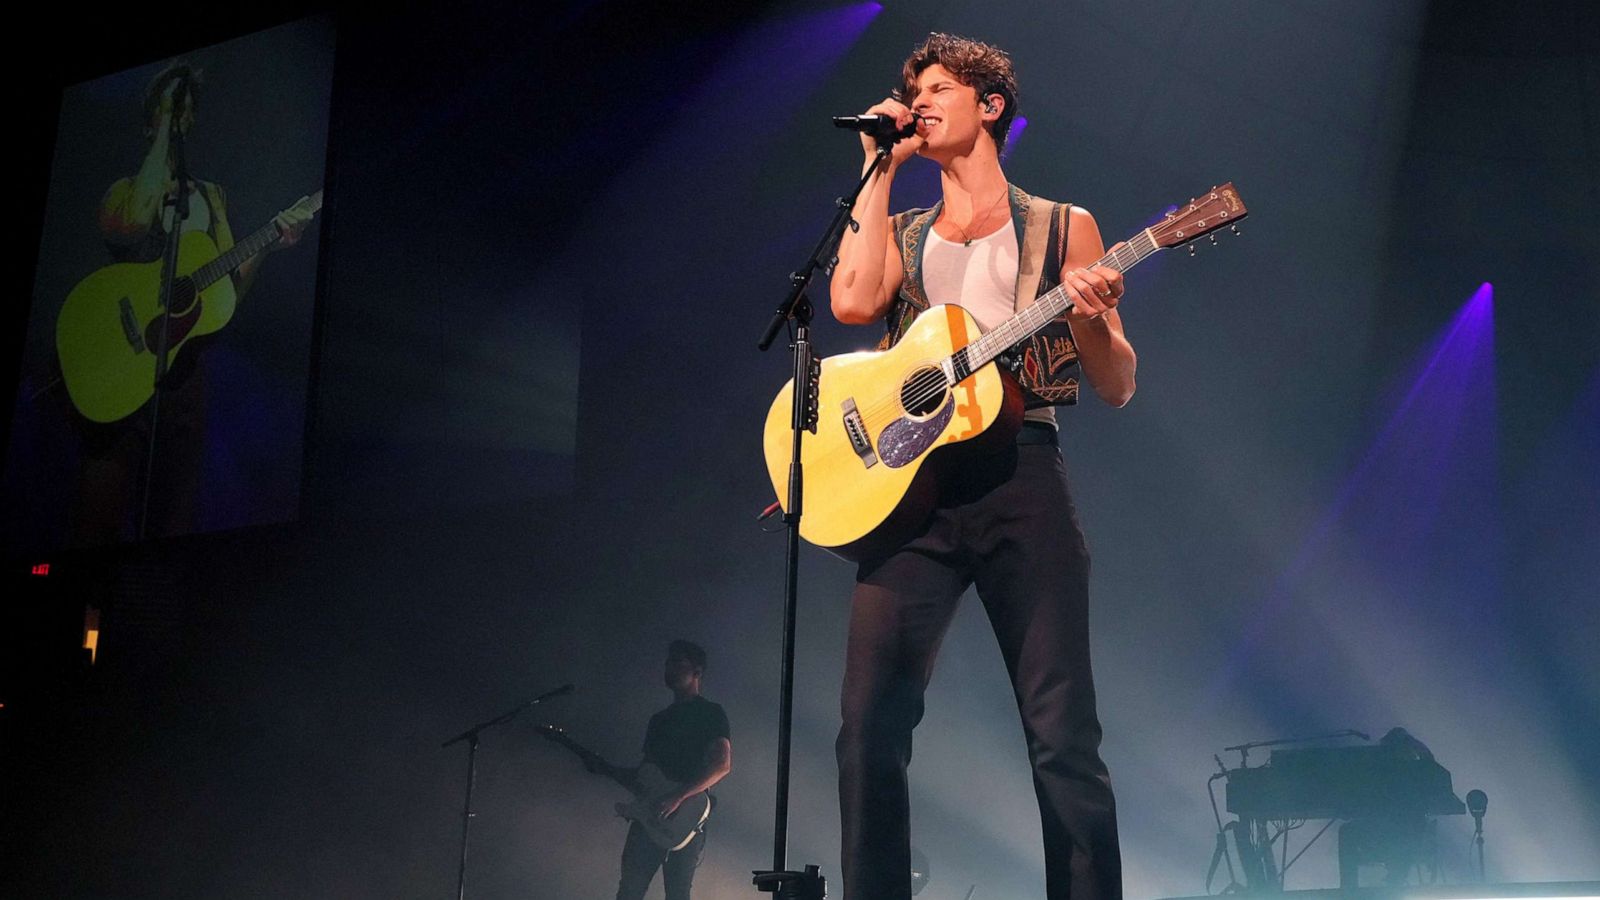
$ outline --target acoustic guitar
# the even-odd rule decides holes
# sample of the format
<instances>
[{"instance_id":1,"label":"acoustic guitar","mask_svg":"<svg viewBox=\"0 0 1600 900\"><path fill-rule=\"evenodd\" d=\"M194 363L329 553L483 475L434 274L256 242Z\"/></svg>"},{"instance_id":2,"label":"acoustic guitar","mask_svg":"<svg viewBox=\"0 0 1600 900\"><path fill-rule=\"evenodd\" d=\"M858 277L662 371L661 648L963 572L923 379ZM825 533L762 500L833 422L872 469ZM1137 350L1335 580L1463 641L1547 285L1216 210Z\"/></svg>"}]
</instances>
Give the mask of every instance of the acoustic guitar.
<instances>
[{"instance_id":1,"label":"acoustic guitar","mask_svg":"<svg viewBox=\"0 0 1600 900\"><path fill-rule=\"evenodd\" d=\"M89 420L101 423L117 422L139 410L154 394L160 331L166 320L169 364L195 338L221 330L233 317L238 298L230 275L242 264L283 239L275 223L269 223L221 254L212 239L202 231L181 234L170 315L164 317L161 302L164 261L121 263L103 267L80 281L66 297L57 321L56 342L61 371L72 404ZM322 207L322 190L307 197L313 214Z\"/></svg>"},{"instance_id":2,"label":"acoustic guitar","mask_svg":"<svg viewBox=\"0 0 1600 900\"><path fill-rule=\"evenodd\" d=\"M875 557L903 544L927 518L937 497L940 474L965 451L1013 442L1022 421L1023 391L1002 356L1068 310L1072 303L1059 286L988 333L982 333L972 315L957 305L935 305L918 317L893 349L837 355L820 361L814 434L803 439L804 505L799 534L808 541L853 562ZM1125 272L1158 251L1180 246L1243 219L1248 212L1230 182L1190 201L1106 254L1094 264ZM771 481L787 512L793 378L772 402L764 429L764 455Z\"/></svg>"}]
</instances>

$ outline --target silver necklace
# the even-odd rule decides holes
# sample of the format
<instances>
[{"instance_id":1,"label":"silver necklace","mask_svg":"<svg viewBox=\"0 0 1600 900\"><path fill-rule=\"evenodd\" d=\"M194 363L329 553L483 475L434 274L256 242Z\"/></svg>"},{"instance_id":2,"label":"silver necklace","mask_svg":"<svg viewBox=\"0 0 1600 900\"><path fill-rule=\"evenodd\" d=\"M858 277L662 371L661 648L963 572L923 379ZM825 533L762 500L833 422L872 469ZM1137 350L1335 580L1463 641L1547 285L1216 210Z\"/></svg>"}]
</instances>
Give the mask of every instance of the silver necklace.
<instances>
[{"instance_id":1,"label":"silver necklace","mask_svg":"<svg viewBox=\"0 0 1600 900\"><path fill-rule=\"evenodd\" d=\"M1001 193L995 202L983 213L981 220L976 218L969 221L968 226L974 230L981 227L980 222L986 222L994 211L1007 196L1008 190ZM951 225L961 233L964 246L970 247L974 240L967 228L963 228L952 220Z\"/></svg>"}]
</instances>

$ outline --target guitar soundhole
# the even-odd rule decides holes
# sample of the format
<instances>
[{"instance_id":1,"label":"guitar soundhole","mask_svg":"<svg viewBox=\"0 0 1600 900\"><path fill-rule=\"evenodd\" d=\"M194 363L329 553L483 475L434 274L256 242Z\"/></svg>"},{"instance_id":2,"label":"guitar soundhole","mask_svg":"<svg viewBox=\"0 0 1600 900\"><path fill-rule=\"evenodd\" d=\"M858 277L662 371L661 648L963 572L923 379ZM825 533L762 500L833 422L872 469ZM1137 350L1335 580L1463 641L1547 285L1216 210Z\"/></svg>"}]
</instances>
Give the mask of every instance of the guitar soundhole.
<instances>
[{"instance_id":1,"label":"guitar soundhole","mask_svg":"<svg viewBox=\"0 0 1600 900\"><path fill-rule=\"evenodd\" d=\"M934 367L924 367L913 372L902 384L900 395L902 406L910 416L919 418L931 415L943 406L947 391L945 379L942 370Z\"/></svg>"},{"instance_id":2,"label":"guitar soundhole","mask_svg":"<svg viewBox=\"0 0 1600 900\"><path fill-rule=\"evenodd\" d=\"M173 285L171 303L169 308L173 314L181 316L188 312L196 298L195 282L190 278L186 276L176 280Z\"/></svg>"}]
</instances>

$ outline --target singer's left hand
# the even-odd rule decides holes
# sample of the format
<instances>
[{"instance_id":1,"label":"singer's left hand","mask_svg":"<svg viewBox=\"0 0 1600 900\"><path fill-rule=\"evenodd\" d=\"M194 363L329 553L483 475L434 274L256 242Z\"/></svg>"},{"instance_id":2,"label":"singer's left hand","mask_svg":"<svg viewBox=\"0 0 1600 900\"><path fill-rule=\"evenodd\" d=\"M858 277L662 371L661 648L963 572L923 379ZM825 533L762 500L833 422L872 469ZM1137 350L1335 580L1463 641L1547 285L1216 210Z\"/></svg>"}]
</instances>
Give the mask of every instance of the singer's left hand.
<instances>
[{"instance_id":1,"label":"singer's left hand","mask_svg":"<svg viewBox=\"0 0 1600 900\"><path fill-rule=\"evenodd\" d=\"M1123 275L1117 270L1101 266L1094 266L1089 268L1063 269L1061 280L1062 287L1074 304L1069 313L1069 320L1074 323L1100 319L1117 307L1124 292Z\"/></svg>"},{"instance_id":2,"label":"singer's left hand","mask_svg":"<svg viewBox=\"0 0 1600 900\"><path fill-rule=\"evenodd\" d=\"M314 215L310 198L303 198L295 204L277 215L273 220L281 235L281 239L274 249L284 249L294 246L303 234Z\"/></svg>"}]
</instances>

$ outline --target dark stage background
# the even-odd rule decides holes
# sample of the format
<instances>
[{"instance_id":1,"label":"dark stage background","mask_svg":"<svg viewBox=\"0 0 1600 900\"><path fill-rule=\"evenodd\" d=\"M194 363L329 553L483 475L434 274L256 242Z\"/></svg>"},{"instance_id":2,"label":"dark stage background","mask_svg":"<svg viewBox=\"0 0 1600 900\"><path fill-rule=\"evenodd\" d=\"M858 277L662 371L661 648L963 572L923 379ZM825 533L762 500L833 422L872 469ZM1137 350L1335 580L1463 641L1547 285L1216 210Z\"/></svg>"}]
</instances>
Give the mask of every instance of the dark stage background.
<instances>
[{"instance_id":1,"label":"dark stage background","mask_svg":"<svg viewBox=\"0 0 1600 900\"><path fill-rule=\"evenodd\" d=\"M1204 784L1223 745L1342 728L1412 730L1467 789L1488 791L1491 880L1600 879L1600 611L1600 246L1586 226L1600 202L1600 19L1587 4L1408 3L1016 3L765 4L726 14L700 5L419 3L383 13L339 9L319 347L303 515L296 524L103 553L7 561L3 896L441 896L453 890L465 751L438 744L463 728L568 680L580 691L487 736L480 754L470 896L608 897L624 828L607 814L614 795L530 727L542 717L631 764L648 714L669 700L658 679L665 641L688 636L711 649L707 694L729 708L736 752L698 882L701 897L749 896L748 870L769 864L783 539L759 533L753 515L772 498L759 457L758 429L787 360L753 351L760 329L859 163L859 149L826 116L862 109L886 92L907 49L934 28L1005 45L1018 61L1026 120L1006 168L1024 188L1091 208L1111 241L1215 182L1234 180L1252 211L1241 238L1156 260L1132 274L1124 319L1142 360L1139 396L1120 412L1090 402L1064 415L1064 446L1094 558L1094 649L1131 897L1200 893L1214 838ZM932 860L931 898L1039 896L1043 869L1021 735L993 639L970 601L946 641L913 765L916 843ZM23 234L10 249L13 296L27 296L60 86L291 19L310 8L250 21L194 7L177 35L127 17L39 29L51 60L8 77L21 120ZM838 872L832 748L850 566L811 551L804 558L791 859ZM104 610L98 661L88 669L72 657L85 602ZM1293 888L1334 884L1331 845L1319 845L1289 874ZM824 353L866 347L878 334L823 318L816 332ZM1469 820L1440 823L1447 874L1463 877ZM932 173L906 171L894 205L922 204L937 190ZM27 311L13 304L5 349L14 361ZM576 422L574 445L549 445L547 423Z\"/></svg>"}]
</instances>

